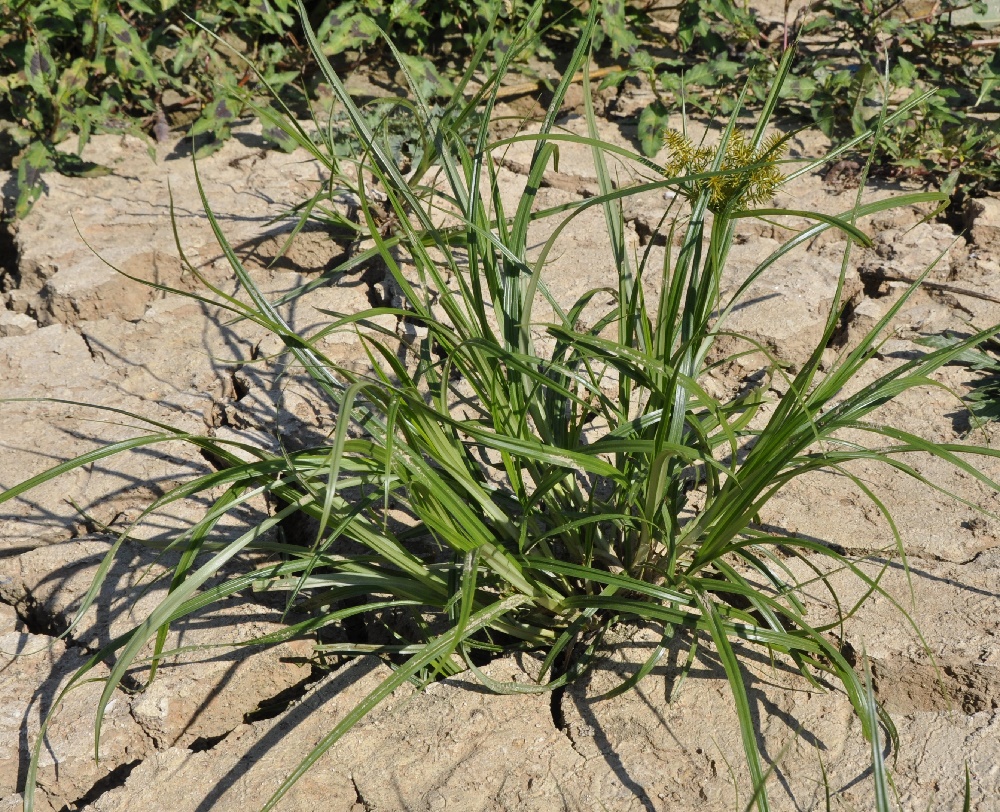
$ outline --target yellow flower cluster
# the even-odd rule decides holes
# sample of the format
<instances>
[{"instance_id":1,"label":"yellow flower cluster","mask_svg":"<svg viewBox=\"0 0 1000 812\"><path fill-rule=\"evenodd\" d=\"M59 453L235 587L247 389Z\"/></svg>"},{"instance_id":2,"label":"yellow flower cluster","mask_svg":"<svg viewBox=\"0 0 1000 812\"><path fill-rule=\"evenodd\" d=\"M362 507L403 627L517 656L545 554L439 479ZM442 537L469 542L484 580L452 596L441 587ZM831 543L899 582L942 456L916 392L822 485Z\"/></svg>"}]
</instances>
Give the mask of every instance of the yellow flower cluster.
<instances>
[{"instance_id":1,"label":"yellow flower cluster","mask_svg":"<svg viewBox=\"0 0 1000 812\"><path fill-rule=\"evenodd\" d=\"M709 208L716 212L728 208L739 210L768 201L785 178L775 164L784 151L781 135L772 135L756 151L742 133L734 129L729 136L719 170L726 173L680 183L680 191L691 200L707 189L710 193ZM679 178L709 172L716 156L715 149L697 146L687 137L675 130L665 132L666 145L670 151L670 157L662 169L669 176Z\"/></svg>"}]
</instances>

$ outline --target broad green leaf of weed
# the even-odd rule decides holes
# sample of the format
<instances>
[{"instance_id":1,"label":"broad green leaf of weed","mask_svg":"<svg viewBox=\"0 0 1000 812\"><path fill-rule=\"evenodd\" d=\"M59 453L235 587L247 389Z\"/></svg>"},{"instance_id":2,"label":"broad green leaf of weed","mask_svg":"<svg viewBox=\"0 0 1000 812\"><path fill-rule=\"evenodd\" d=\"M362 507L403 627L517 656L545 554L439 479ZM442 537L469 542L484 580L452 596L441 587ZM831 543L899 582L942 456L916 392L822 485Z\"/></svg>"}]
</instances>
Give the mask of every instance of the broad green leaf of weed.
<instances>
[{"instance_id":1,"label":"broad green leaf of weed","mask_svg":"<svg viewBox=\"0 0 1000 812\"><path fill-rule=\"evenodd\" d=\"M45 38L36 34L27 38L24 50L24 70L30 86L38 95L46 98L51 95L51 89L56 77L56 65Z\"/></svg>"},{"instance_id":2,"label":"broad green leaf of weed","mask_svg":"<svg viewBox=\"0 0 1000 812\"><path fill-rule=\"evenodd\" d=\"M50 150L46 144L40 141L35 141L22 153L19 159L17 174L17 188L18 192L15 208L15 215L19 218L25 217L44 191L43 176L44 171L54 168L55 160Z\"/></svg>"},{"instance_id":3,"label":"broad green leaf of weed","mask_svg":"<svg viewBox=\"0 0 1000 812\"><path fill-rule=\"evenodd\" d=\"M350 13L355 3L344 3L327 16L316 32L316 39L321 44L322 52L328 56L333 56L349 50L372 44L377 40L379 33L378 25L368 14Z\"/></svg>"}]
</instances>

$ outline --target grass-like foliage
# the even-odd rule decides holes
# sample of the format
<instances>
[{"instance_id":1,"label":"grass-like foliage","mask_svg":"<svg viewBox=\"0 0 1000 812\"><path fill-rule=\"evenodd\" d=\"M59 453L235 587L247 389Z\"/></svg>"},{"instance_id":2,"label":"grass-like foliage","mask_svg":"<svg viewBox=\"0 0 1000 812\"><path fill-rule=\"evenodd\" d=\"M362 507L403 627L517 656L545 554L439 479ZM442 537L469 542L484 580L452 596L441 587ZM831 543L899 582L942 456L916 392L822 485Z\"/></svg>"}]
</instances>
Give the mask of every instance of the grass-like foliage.
<instances>
[{"instance_id":1,"label":"grass-like foliage","mask_svg":"<svg viewBox=\"0 0 1000 812\"><path fill-rule=\"evenodd\" d=\"M308 612L262 644L308 633L355 615L395 608L412 619L413 637L393 646L331 646L336 653L382 653L393 661L394 673L334 727L264 806L270 810L309 766L399 685L472 669L494 692L552 691L585 673L604 631L619 621L658 623L664 641L613 694L630 689L654 669L678 629L690 640L709 639L731 685L757 808L768 810L765 775L738 653L748 646L791 659L811 683L835 683L848 694L869 740L879 742L879 725L894 739L892 724L838 646L838 624L814 625L807 618L788 556L810 560L814 579L847 567L875 593L881 587L852 562L823 544L763 529L754 522L760 510L796 477L826 468L850 475L852 460L878 461L920 479L905 459L916 452L933 454L998 488L959 455L992 451L938 444L865 418L907 389L928 384L930 375L985 335L927 353L859 389L851 386L901 302L861 342L820 373L821 357L840 320L839 291L817 348L764 412L767 384L726 401L715 398L699 384L728 313L750 285L777 260L832 227L855 243L868 243L855 221L892 206L941 199L928 193L854 206L839 217L762 207L782 179L782 141L769 136L769 121L791 58L788 54L754 129L742 131L733 115L710 150L673 136L669 168L598 138L593 109L585 110L590 136L560 133L554 121L574 72L587 66L597 3L539 131L491 143L488 124L499 83L517 42L473 93L470 80L485 63L481 45L445 111L431 111L413 80L408 110L426 125L422 163L406 177L306 31L321 69L366 149L343 178L353 177L364 230L406 304L336 315L315 335L296 335L243 267L205 202L212 225L245 295L242 299L215 290L204 299L273 330L327 397L337 425L323 445L278 453L156 427L155 433L71 461L0 496L2 502L63 471L133 446L180 438L211 452L223 469L180 486L150 507L224 487L203 519L175 539L180 555L168 595L144 622L94 655L76 682L97 662L114 661L98 710L98 737L102 712L133 662L153 640L159 655L169 624L246 588L289 591L289 605ZM602 206L615 261L606 284L563 309L546 287L546 258L581 211ZM793 215L813 220L761 263L732 300L721 300L720 281L739 218ZM674 190L676 204L662 227L671 233L663 264L628 251L620 206L624 197L649 190ZM593 198L543 210L535 204L540 181L566 141L591 148L601 193ZM493 158L515 140L534 143L529 179L514 211L505 210ZM518 650L539 652L543 663L537 684L498 684L476 667L485 657ZM221 542L213 530L229 510L262 493L283 508L233 541ZM320 338L341 330L357 330L371 358L369 375L339 368L319 351ZM399 360L398 336L375 322L386 313L407 320L421 335L408 365ZM296 511L315 520L312 543L297 545L267 532ZM255 549L275 554L270 565L216 584L219 569ZM559 219L551 238L536 255L528 252L530 226L543 218ZM274 121L331 166L330 157L289 119ZM611 159L635 168L633 185L613 185L608 164ZM659 299L648 302L644 279L659 275ZM888 510L856 476L856 487L888 517ZM540 301L554 314L546 324L532 316ZM113 551L84 604L93 600Z\"/></svg>"}]
</instances>

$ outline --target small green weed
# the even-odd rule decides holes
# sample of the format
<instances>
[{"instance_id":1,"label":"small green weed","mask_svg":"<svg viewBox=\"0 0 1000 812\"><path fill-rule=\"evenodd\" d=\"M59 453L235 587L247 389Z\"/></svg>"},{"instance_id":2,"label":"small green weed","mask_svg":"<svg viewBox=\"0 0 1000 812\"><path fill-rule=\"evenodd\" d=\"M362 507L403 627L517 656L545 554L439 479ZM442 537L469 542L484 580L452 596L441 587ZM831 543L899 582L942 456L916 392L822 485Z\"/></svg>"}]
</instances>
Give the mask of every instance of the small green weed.
<instances>
[{"instance_id":1,"label":"small green weed","mask_svg":"<svg viewBox=\"0 0 1000 812\"><path fill-rule=\"evenodd\" d=\"M0 1L0 113L13 122L4 135L12 145L19 177L15 216L24 217L42 192L42 173L53 169L65 174L88 175L107 171L104 167L78 158L93 132L127 132L146 138L148 133L165 136L174 115L193 105L196 110L188 134L202 136L207 149L227 138L232 124L242 111L242 89L253 76L231 53L242 52L255 61L271 86L280 89L298 77L302 52L282 37L294 20L291 0L273 0L248 5L234 0L217 0L209 4L188 0L123 0L49 0L41 3L24 0ZM77 139L75 154L57 150L56 146L75 135ZM214 30L218 38L209 37L205 29Z\"/></svg>"},{"instance_id":2,"label":"small green weed","mask_svg":"<svg viewBox=\"0 0 1000 812\"><path fill-rule=\"evenodd\" d=\"M973 372L982 373L971 383L971 390L964 399L975 424L1000 420L1000 341L990 337L977 346L964 349L951 363L966 367ZM923 337L918 343L934 348L949 348L963 345L966 340L961 337L948 333Z\"/></svg>"},{"instance_id":3,"label":"small green weed","mask_svg":"<svg viewBox=\"0 0 1000 812\"><path fill-rule=\"evenodd\" d=\"M959 444L936 444L868 417L991 333L987 331L905 363L854 392L850 383L877 351L879 336L906 301L904 296L857 346L821 371L827 345L840 323L840 293L852 243L869 244L855 221L892 207L942 199L936 192L854 205L837 217L760 207L783 177L782 142L767 134L792 58L784 54L753 131L737 129L736 108L709 151L675 135L667 167L598 138L595 114L585 92L587 136L557 132L555 121L573 73L589 64L599 5L594 4L539 132L491 142L488 127L502 75L533 35L521 33L474 93L469 84L486 59L489 36L481 38L450 102L435 113L404 60L411 98L403 101L427 135L421 156L405 177L389 140L356 105L307 24L304 36L365 151L353 158L335 157L322 137L315 141L290 117L267 119L331 169L330 189L352 187L360 212L359 232L373 244L361 257L381 262L407 304L338 314L312 335L295 334L236 257L203 195L206 210L245 299L212 287L193 297L269 328L324 394L337 423L325 443L275 454L251 445L183 434L158 423L151 434L73 460L0 494L3 503L62 472L130 448L179 438L207 451L222 469L193 479L149 505L146 516L185 496L224 489L203 518L173 541L179 555L167 597L140 624L96 653L65 690L87 678L94 663L113 662L98 708L97 737L104 711L133 662L151 645L156 663L169 625L247 587L287 592L291 619L286 630L255 641L270 644L389 607L412 619L413 635L393 646L319 645L322 652L390 656L395 671L337 724L264 805L271 810L305 771L396 687L470 670L493 692L552 692L588 672L604 633L618 622L649 622L663 629L662 643L608 697L629 690L654 670L678 630L709 638L729 680L757 809L769 810L766 776L738 652L746 645L790 660L811 684L834 681L848 696L876 752L881 724L894 743L893 724L839 648L841 624L858 606L845 604L837 621L814 626L806 616L799 583L785 559L802 558L811 566L810 584L845 568L863 582L865 597L882 592L878 581L826 544L765 529L754 523L762 508L795 478L826 468L843 474L888 518L888 508L848 466L857 460L880 462L920 479L906 457L931 453L993 489L1000 488L963 457L998 452ZM777 260L833 227L848 237L841 280L820 343L765 411L769 380L730 399L716 399L699 384L728 313ZM564 307L547 288L546 261L579 214L601 206L614 259L606 284ZM792 215L812 221L759 265L732 299L722 299L720 284L739 219ZM675 191L665 226L672 233L662 265L627 248L620 203L631 194ZM536 193L562 142L590 148L600 191L596 197L540 209ZM534 147L527 185L511 211L505 209L493 156L517 141ZM543 663L536 683L501 684L480 671L477 661L513 651L539 652ZM263 493L279 506L271 517L229 542L213 532L228 510ZM320 340L341 330L361 335L372 367L366 375L333 363L320 351ZM268 565L206 587L222 568L250 550L272 556ZM374 321L389 314L423 330L404 364L396 335ZM919 95L825 158L830 161L904 117L925 99ZM315 537L301 544L269 532L296 512L314 520ZM532 222L555 217L558 225L536 256L528 251ZM630 162L638 182L618 189L612 181L608 158ZM80 611L85 613L127 531L113 548ZM43 729L29 769L26 809L30 812ZM534 3L522 31L537 31L544 4ZM644 278L656 274L662 293L647 302ZM546 302L554 315L546 322L532 315L537 302ZM793 175L817 168L819 161L795 167Z\"/></svg>"}]
</instances>

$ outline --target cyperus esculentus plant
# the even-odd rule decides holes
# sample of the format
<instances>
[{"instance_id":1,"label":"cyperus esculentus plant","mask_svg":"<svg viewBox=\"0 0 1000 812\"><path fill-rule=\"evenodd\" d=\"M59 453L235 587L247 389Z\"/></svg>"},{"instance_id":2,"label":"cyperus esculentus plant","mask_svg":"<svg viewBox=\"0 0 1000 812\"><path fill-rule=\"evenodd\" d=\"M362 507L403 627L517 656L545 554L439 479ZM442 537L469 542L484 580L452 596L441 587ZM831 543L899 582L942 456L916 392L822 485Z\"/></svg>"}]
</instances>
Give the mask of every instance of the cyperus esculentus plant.
<instances>
[{"instance_id":1,"label":"cyperus esculentus plant","mask_svg":"<svg viewBox=\"0 0 1000 812\"><path fill-rule=\"evenodd\" d=\"M892 207L941 199L937 194L913 194L852 207L839 216L793 212L813 221L760 263L730 300L721 299L720 283L738 219L793 213L751 206L767 200L780 180L780 141L766 132L792 57L786 53L762 115L748 134L731 118L710 151L675 135L666 167L600 139L588 93L584 95L588 136L557 132L555 121L574 72L587 68L597 2L538 133L490 142L489 123L501 77L517 47L499 56L499 67L468 99L463 95L487 54L480 45L450 104L434 114L412 80L409 102L429 134L418 168L407 178L305 29L317 62L366 150L356 158L355 190L362 225L405 305L340 314L312 335L296 335L240 262L204 200L210 220L247 300L212 289L214 304L271 329L327 398L338 420L327 442L283 453L176 433L210 452L225 471L197 478L154 504L156 510L185 495L226 487L202 520L176 539L183 551L166 598L137 628L97 652L75 681L101 660L114 660L98 709L98 722L126 672L151 640L154 659L162 654L161 631L179 619L241 589L285 590L308 616L260 643L306 634L354 615L397 608L418 619L412 637L392 646L324 645L323 652L390 656L395 672L337 724L263 806L271 810L303 772L397 686L470 669L493 691L548 692L586 673L602 635L618 621L648 621L662 630L662 641L613 694L632 688L658 664L678 630L710 638L732 689L757 808L770 808L754 720L734 641L792 661L812 684L832 679L845 691L872 742L880 722L894 739L894 729L839 648L838 622L815 626L805 616L799 583L783 557L810 558L814 581L844 567L863 581L866 595L881 591L877 580L827 545L756 526L759 511L795 477L830 467L850 477L881 511L884 506L844 465L873 458L910 475L907 454L933 453L996 489L1000 486L961 459L959 453L996 454L993 450L929 443L904 431L865 420L875 409L915 386L985 334L906 362L853 394L842 394L876 349L879 335L906 300L898 301L864 339L820 375L825 350L840 321L839 286L821 340L766 415L761 409L768 383L727 400L713 397L699 382L726 317L752 283L781 257L832 227L865 244L856 220ZM546 287L546 260L581 211L602 206L614 262L606 284L565 307ZM630 194L675 191L670 227L681 240L658 267L628 250L619 203ZM537 189L561 142L590 148L600 189L598 196L547 209L537 207ZM529 178L513 212L505 209L493 156L515 141L534 144ZM268 494L281 509L234 541L216 542L212 529L229 509L256 494ZM537 651L542 662L536 683L500 684L481 671L476 661L510 651ZM341 330L360 331L372 368L363 374L332 362L320 352L320 339ZM296 511L316 520L313 544L274 541L265 532ZM408 364L400 359L397 336L374 321L389 314L426 331ZM223 566L252 550L281 555L265 567L206 588ZM640 178L631 186L614 188L607 156L629 161ZM537 255L528 250L532 222L562 218ZM271 122L318 154L320 150L290 117ZM650 303L642 279L658 273L661 293ZM475 110L482 114L470 147L464 131ZM550 322L532 317L539 300L550 305ZM22 493L45 476L1 494L0 502ZM385 199L376 204L366 190L377 185ZM440 169L437 184L425 180L431 165ZM819 161L799 166L792 175L814 170ZM534 4L526 32L542 11Z\"/></svg>"}]
</instances>

